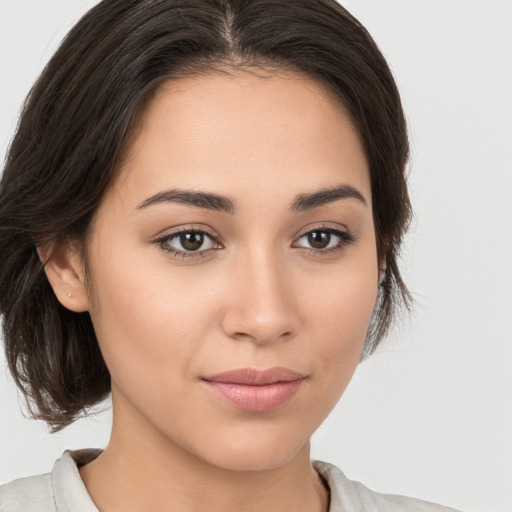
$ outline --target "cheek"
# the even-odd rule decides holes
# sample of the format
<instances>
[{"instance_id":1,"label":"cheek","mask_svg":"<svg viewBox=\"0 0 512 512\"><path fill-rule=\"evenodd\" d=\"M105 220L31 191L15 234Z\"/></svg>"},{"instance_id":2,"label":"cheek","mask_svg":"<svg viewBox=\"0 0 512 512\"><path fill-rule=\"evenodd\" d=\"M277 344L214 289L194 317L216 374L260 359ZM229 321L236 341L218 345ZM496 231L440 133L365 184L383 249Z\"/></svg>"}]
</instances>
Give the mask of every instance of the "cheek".
<instances>
[{"instance_id":1,"label":"cheek","mask_svg":"<svg viewBox=\"0 0 512 512\"><path fill-rule=\"evenodd\" d=\"M369 322L376 302L378 290L378 275L376 253L372 244L361 245L361 250L355 251L337 266L326 270L316 283L309 282L308 307L312 321L317 321L317 328L324 330L324 339L333 339L346 340L346 344L352 346L357 350L358 346L364 342ZM339 344L333 344L333 349L340 349ZM349 338L353 343L348 343Z\"/></svg>"},{"instance_id":2,"label":"cheek","mask_svg":"<svg viewBox=\"0 0 512 512\"><path fill-rule=\"evenodd\" d=\"M219 287L207 280L204 272L188 268L175 269L160 260L158 265L149 265L147 254L140 258L134 257L135 251L129 256L112 250L107 254L101 255L102 264L96 265L94 275L94 298L91 316L103 356L114 380L118 382L144 379L147 386L152 381L156 388L172 381L178 381L178 376L188 374L195 356L201 351L209 332L218 321ZM104 262L115 262L114 266Z\"/></svg>"},{"instance_id":3,"label":"cheek","mask_svg":"<svg viewBox=\"0 0 512 512\"><path fill-rule=\"evenodd\" d=\"M326 394L331 396L331 400L336 402L348 384L358 364L367 333L370 320L376 303L378 291L378 275L376 261L370 249L360 256L351 260L324 279L323 292L319 286L316 292L309 296L307 306L311 323L310 337L314 344L312 357L316 356L320 366L320 371L325 377L324 383Z\"/></svg>"}]
</instances>

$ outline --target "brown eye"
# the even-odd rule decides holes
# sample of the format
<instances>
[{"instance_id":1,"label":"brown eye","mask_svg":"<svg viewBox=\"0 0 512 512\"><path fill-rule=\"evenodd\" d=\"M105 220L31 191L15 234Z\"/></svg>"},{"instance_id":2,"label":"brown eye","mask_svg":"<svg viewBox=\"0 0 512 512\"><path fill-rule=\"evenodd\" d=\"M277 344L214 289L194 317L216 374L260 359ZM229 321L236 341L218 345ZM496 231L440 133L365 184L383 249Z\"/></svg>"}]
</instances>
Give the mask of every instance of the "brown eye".
<instances>
[{"instance_id":1,"label":"brown eye","mask_svg":"<svg viewBox=\"0 0 512 512\"><path fill-rule=\"evenodd\" d=\"M167 235L155 241L162 249L176 256L204 256L207 251L218 248L219 245L214 237L206 232L198 230L184 230Z\"/></svg>"},{"instance_id":2,"label":"brown eye","mask_svg":"<svg viewBox=\"0 0 512 512\"><path fill-rule=\"evenodd\" d=\"M294 245L296 247L307 249L320 255L339 250L352 243L356 240L355 236L348 232L332 228L317 228L304 234L298 238Z\"/></svg>"},{"instance_id":3,"label":"brown eye","mask_svg":"<svg viewBox=\"0 0 512 512\"><path fill-rule=\"evenodd\" d=\"M312 248L318 249L322 249L328 246L331 239L331 233L324 231L313 231L307 234L307 239Z\"/></svg>"},{"instance_id":4,"label":"brown eye","mask_svg":"<svg viewBox=\"0 0 512 512\"><path fill-rule=\"evenodd\" d=\"M195 251L201 248L203 244L204 240L204 234L197 232L187 232L180 234L179 238L181 245L185 250L190 251Z\"/></svg>"}]
</instances>

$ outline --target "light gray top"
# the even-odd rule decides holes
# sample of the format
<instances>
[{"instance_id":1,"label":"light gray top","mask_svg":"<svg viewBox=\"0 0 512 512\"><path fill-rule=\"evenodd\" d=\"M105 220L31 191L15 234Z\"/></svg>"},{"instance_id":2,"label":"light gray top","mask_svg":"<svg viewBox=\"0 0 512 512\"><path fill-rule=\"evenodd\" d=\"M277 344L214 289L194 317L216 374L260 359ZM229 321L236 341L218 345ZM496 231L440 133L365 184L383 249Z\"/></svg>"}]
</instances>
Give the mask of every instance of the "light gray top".
<instances>
[{"instance_id":1,"label":"light gray top","mask_svg":"<svg viewBox=\"0 0 512 512\"><path fill-rule=\"evenodd\" d=\"M74 451L66 450L60 459L56 460L51 473L18 479L0 487L0 512L98 512L85 487L78 471L78 467L91 461L102 452L98 449L83 449ZM358 482L351 481L335 466L324 462L314 461L313 465L329 486L331 498L329 512L457 512L452 509L408 497L375 493Z\"/></svg>"}]
</instances>

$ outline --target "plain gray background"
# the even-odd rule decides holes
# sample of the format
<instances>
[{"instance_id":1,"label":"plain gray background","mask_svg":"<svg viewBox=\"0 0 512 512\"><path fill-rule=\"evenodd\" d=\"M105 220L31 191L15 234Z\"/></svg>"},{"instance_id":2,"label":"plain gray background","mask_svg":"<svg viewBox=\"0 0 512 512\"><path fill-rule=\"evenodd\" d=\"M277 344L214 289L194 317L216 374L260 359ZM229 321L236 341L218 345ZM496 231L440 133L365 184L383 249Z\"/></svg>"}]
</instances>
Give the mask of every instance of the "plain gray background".
<instances>
[{"instance_id":1,"label":"plain gray background","mask_svg":"<svg viewBox=\"0 0 512 512\"><path fill-rule=\"evenodd\" d=\"M339 465L347 475L379 491L416 496L472 512L510 512L512 508L512 301L511 296L512 228L512 0L349 0L342 2L369 29L389 61L400 88L409 122L412 145L410 185L415 215L403 255L404 275L417 301L413 316L400 322L381 350L358 370L343 399L313 439L313 456ZM0 0L0 153L3 157L14 129L20 105L28 89L66 32L95 1L77 0ZM0 484L22 476L48 471L65 448L105 446L109 436L110 411L80 422L52 437L41 423L27 420L21 414L15 390L0 355Z\"/></svg>"}]
</instances>

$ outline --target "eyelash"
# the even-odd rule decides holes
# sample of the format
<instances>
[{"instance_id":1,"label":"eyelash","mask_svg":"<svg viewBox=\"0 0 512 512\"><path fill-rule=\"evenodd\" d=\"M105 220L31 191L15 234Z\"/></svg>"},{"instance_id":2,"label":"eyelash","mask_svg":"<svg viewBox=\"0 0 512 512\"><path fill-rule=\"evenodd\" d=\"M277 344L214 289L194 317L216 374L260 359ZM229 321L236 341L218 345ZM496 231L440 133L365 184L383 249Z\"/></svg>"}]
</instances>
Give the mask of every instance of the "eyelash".
<instances>
[{"instance_id":1,"label":"eyelash","mask_svg":"<svg viewBox=\"0 0 512 512\"><path fill-rule=\"evenodd\" d=\"M200 229L184 228L159 238L154 241L161 249L175 257L179 258L200 257L206 257L208 252L215 249L211 249L195 251L183 251L174 249L168 246L169 241L179 236L184 233L202 234L209 238L214 242L218 244L220 240L210 232ZM339 238L339 242L333 247L326 249L311 249L301 247L302 250L311 255L322 256L336 252L355 242L357 240L355 236L347 231L343 231L337 228L326 226L319 226L304 233L297 238L297 241L313 232L318 232L327 233L335 236Z\"/></svg>"}]
</instances>

